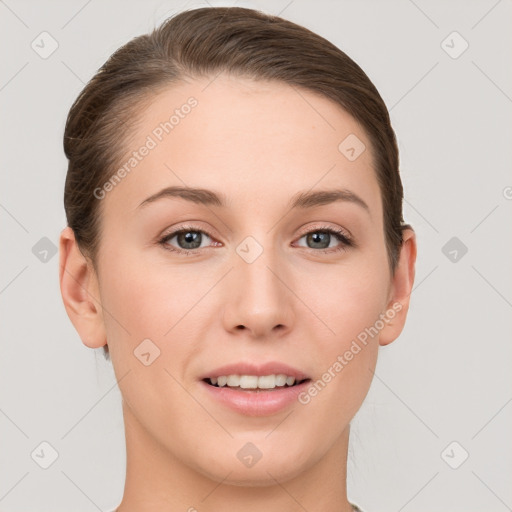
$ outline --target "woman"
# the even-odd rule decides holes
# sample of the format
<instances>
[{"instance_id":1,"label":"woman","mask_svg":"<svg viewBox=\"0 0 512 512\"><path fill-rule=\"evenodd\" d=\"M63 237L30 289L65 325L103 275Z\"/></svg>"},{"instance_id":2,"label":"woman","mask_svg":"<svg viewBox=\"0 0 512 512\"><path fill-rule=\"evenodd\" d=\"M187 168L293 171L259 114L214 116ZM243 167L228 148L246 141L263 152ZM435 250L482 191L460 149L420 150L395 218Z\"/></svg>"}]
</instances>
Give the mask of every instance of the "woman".
<instances>
[{"instance_id":1,"label":"woman","mask_svg":"<svg viewBox=\"0 0 512 512\"><path fill-rule=\"evenodd\" d=\"M64 198L68 224L60 238L60 286L66 310L86 347L103 348L112 362L123 400L127 460L125 490L118 512L243 510L346 512L359 509L346 498L346 470L350 423L368 393L379 347L395 341L404 327L415 272L416 242L414 230L402 220L403 191L398 169L398 149L385 104L373 84L357 64L327 40L289 21L244 8L205 8L180 13L149 34L137 37L114 53L82 91L69 112L63 143L69 163Z\"/></svg>"}]
</instances>

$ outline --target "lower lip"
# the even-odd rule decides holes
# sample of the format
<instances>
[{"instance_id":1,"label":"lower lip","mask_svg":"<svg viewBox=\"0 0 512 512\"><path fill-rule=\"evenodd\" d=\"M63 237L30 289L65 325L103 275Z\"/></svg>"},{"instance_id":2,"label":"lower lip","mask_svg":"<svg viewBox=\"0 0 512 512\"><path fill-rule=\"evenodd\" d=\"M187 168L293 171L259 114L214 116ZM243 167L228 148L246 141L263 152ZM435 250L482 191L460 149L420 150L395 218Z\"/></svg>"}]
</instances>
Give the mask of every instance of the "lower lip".
<instances>
[{"instance_id":1,"label":"lower lip","mask_svg":"<svg viewBox=\"0 0 512 512\"><path fill-rule=\"evenodd\" d=\"M264 416L274 414L286 408L296 401L298 394L305 390L311 381L307 380L299 384L289 387L275 388L271 390L246 390L244 391L227 387L216 387L202 381L200 383L213 399L239 413L249 416Z\"/></svg>"}]
</instances>

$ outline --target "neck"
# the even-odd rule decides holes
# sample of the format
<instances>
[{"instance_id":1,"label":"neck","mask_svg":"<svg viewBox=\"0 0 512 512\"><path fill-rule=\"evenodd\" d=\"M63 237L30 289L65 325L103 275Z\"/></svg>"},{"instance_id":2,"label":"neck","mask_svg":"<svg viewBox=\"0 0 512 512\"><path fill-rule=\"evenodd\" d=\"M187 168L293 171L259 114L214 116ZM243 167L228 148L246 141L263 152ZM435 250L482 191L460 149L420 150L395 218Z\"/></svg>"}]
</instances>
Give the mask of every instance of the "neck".
<instances>
[{"instance_id":1,"label":"neck","mask_svg":"<svg viewBox=\"0 0 512 512\"><path fill-rule=\"evenodd\" d=\"M352 512L346 493L346 470L349 434L349 425L340 437L318 461L295 477L282 482L274 476L268 484L254 487L228 484L213 480L176 457L155 440L137 420L123 401L126 443L126 475L123 499L116 512L158 512L182 510L188 512L212 512L226 509L229 503L229 510L243 510L247 512L305 512Z\"/></svg>"}]
</instances>

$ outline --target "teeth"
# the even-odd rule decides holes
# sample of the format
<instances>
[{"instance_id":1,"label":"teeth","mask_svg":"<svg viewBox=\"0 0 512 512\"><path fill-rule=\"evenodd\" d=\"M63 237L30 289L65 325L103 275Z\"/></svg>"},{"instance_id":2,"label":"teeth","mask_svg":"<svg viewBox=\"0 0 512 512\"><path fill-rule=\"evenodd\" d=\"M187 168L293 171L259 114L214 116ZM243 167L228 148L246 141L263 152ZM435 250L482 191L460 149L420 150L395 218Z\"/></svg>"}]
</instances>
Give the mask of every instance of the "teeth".
<instances>
[{"instance_id":1,"label":"teeth","mask_svg":"<svg viewBox=\"0 0 512 512\"><path fill-rule=\"evenodd\" d=\"M271 389L275 387L276 387L276 376L274 375L269 375L267 376L260 376L258 379L257 384L259 388L267 389Z\"/></svg>"},{"instance_id":2,"label":"teeth","mask_svg":"<svg viewBox=\"0 0 512 512\"><path fill-rule=\"evenodd\" d=\"M275 382L276 386L283 386L286 384L287 376L282 374L280 374L275 376Z\"/></svg>"},{"instance_id":3,"label":"teeth","mask_svg":"<svg viewBox=\"0 0 512 512\"><path fill-rule=\"evenodd\" d=\"M295 382L295 378L293 377L287 377L286 380L286 384L289 386L293 385Z\"/></svg>"},{"instance_id":4,"label":"teeth","mask_svg":"<svg viewBox=\"0 0 512 512\"><path fill-rule=\"evenodd\" d=\"M283 374L259 376L245 375L236 375L232 375L215 377L209 379L212 385L216 384L220 387L239 387L243 389L273 389L276 387L291 386L295 384L295 377L289 376Z\"/></svg>"},{"instance_id":5,"label":"teeth","mask_svg":"<svg viewBox=\"0 0 512 512\"><path fill-rule=\"evenodd\" d=\"M259 377L257 376L253 376L243 375L239 377L237 375L238 384L234 384L237 385L244 389L257 388L259 387ZM229 384L229 377L228 379L228 386Z\"/></svg>"},{"instance_id":6,"label":"teeth","mask_svg":"<svg viewBox=\"0 0 512 512\"><path fill-rule=\"evenodd\" d=\"M227 386L232 387L238 387L240 384L240 376L236 375L231 375L227 376Z\"/></svg>"}]
</instances>

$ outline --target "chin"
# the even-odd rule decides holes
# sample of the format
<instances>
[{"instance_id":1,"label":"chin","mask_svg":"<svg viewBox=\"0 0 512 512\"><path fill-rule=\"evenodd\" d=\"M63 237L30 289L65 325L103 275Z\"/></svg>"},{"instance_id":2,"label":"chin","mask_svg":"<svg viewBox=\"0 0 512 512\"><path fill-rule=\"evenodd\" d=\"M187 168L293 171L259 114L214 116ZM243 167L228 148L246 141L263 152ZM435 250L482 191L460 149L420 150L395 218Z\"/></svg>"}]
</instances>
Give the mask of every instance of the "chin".
<instances>
[{"instance_id":1,"label":"chin","mask_svg":"<svg viewBox=\"0 0 512 512\"><path fill-rule=\"evenodd\" d=\"M271 456L267 457L262 453L261 458L248 467L237 456L227 457L224 455L232 450L227 449L220 455L216 456L214 468L210 466L205 467L204 463L197 469L206 477L214 481L228 485L248 487L263 487L276 485L276 479L280 484L296 477L307 469L308 463L300 460L304 455L303 451L294 452L290 450L285 453L282 448L269 448Z\"/></svg>"}]
</instances>

